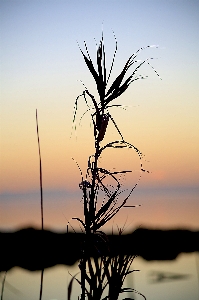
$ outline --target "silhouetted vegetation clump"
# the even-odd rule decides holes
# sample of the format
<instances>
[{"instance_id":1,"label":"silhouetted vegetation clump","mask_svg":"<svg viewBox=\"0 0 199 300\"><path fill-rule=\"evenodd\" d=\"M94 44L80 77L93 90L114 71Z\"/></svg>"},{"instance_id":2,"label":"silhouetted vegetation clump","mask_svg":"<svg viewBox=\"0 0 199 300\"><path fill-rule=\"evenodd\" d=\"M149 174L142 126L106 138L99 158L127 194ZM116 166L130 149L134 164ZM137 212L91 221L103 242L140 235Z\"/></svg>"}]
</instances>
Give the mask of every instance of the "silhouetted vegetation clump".
<instances>
[{"instance_id":1,"label":"silhouetted vegetation clump","mask_svg":"<svg viewBox=\"0 0 199 300\"><path fill-rule=\"evenodd\" d=\"M153 46L147 46L138 50L130 56L121 72L112 83L108 86L112 71L117 51L117 40L110 69L108 72L106 68L106 57L103 34L97 47L96 60L96 67L95 67L88 50L86 42L84 42L85 52L79 47L88 68L95 81L98 95L97 100L86 87L82 94L76 98L73 121L75 124L78 104L78 101L83 98L87 106L87 111L84 113L90 112L93 127L95 152L89 156L88 165L85 177L80 169L82 179L80 185L83 196L84 219L76 218L79 222L85 234L85 238L82 247L82 256L80 260L79 267L81 275L80 279L72 277L69 292L69 300L71 295L72 285L74 279L81 285L81 300L88 299L102 299L117 300L120 294L130 289L123 288L123 284L126 277L130 272L130 267L135 256L130 254L127 256L120 252L116 257L109 256L107 259L107 252L109 248L109 241L105 233L102 232L102 227L114 217L126 204L137 183L131 189L128 194L124 196L122 184L120 180L121 176L133 171L129 170L116 170L112 171L99 166L99 159L108 148L121 149L127 148L134 150L137 154L140 160L140 178L142 172L145 172L142 162L143 155L139 149L125 140L119 128L110 112L112 107L121 107L121 104L113 104L113 101L123 94L134 81L146 78L138 73L139 70L144 63L150 65L150 58L140 62L137 58L140 51ZM113 123L120 137L118 140L111 141L104 145L102 144L110 122ZM90 252L95 253L93 261L90 257ZM159 76L155 69L152 67L156 74ZM128 70L131 74L126 76ZM107 297L104 292L107 289ZM119 234L123 233L119 231Z\"/></svg>"}]
</instances>

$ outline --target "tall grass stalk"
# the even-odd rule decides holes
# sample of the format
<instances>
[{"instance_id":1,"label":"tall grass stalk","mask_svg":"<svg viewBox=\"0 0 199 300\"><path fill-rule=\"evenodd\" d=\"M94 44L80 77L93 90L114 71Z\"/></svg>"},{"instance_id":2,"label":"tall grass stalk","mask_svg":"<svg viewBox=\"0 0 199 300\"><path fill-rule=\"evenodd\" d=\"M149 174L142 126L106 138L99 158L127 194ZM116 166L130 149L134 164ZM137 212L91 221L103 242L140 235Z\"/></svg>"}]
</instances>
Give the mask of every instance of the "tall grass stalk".
<instances>
[{"instance_id":1,"label":"tall grass stalk","mask_svg":"<svg viewBox=\"0 0 199 300\"><path fill-rule=\"evenodd\" d=\"M1 300L3 300L4 290L5 283L7 272L8 271L5 271L2 282L1 296Z\"/></svg>"},{"instance_id":2,"label":"tall grass stalk","mask_svg":"<svg viewBox=\"0 0 199 300\"><path fill-rule=\"evenodd\" d=\"M41 202L40 200L41 208L41 227L42 231L44 229L43 212L43 191L42 174L42 163L41 156L40 143L39 132L38 119L37 108L36 111L36 121L37 137L38 144L39 160L39 165L40 181L40 198Z\"/></svg>"},{"instance_id":3,"label":"tall grass stalk","mask_svg":"<svg viewBox=\"0 0 199 300\"><path fill-rule=\"evenodd\" d=\"M125 140L119 128L110 112L112 107L122 107L122 104L112 104L112 101L116 99L123 94L134 81L147 78L145 76L138 74L139 69L145 64L149 65L159 77L159 73L150 65L151 57L141 61L137 59L138 54L145 49L158 46L147 46L139 49L129 57L121 72L109 87L108 86L116 56L117 48L117 41L115 37L115 50L109 72L106 69L106 57L104 43L103 33L97 49L96 58L97 65L96 69L90 56L86 42L84 42L85 52L79 47L88 68L95 81L98 95L97 100L86 87L82 94L77 97L75 102L73 122L76 130L76 122L78 102L82 97L88 107L85 113L90 112L94 136L94 154L90 155L88 159L88 166L84 177L81 171L82 180L79 186L82 192L84 219L74 218L79 221L85 233L84 243L82 245L82 257L79 264L81 276L80 280L75 278L81 287L81 300L101 300L117 300L120 294L126 292L136 292L144 298L146 297L133 289L123 287L124 280L131 272L130 267L134 259L134 256L126 256L122 254L116 257L111 257L111 251L109 258L105 254L109 249L109 243L105 234L101 231L103 226L109 221L125 206L130 207L127 202L138 182L131 188L127 196L123 196L122 184L119 177L133 171L129 170L112 171L98 166L99 159L106 150L111 148L118 149L122 149L126 148L134 150L138 155L140 162L140 180L142 173L146 171L143 166L142 162L143 156L140 150L132 144ZM102 144L110 122L112 122L118 132L120 139L111 141L104 145ZM67 299L71 297L73 277L70 284L70 291ZM128 76L126 72L135 67ZM91 261L90 253L94 253L94 257ZM104 296L105 289L109 294ZM111 184L106 182L110 180Z\"/></svg>"},{"instance_id":4,"label":"tall grass stalk","mask_svg":"<svg viewBox=\"0 0 199 300\"><path fill-rule=\"evenodd\" d=\"M40 193L41 215L41 227L43 233L44 227L43 208L43 190L42 173L42 165L41 154L40 145L39 130L38 121L37 108L36 110L36 120L37 138L38 144L39 160L39 164L40 182ZM42 299L43 287L44 268L42 268L41 273L40 287L40 291L39 300L40 300ZM41 245L41 253L43 259L43 245Z\"/></svg>"}]
</instances>

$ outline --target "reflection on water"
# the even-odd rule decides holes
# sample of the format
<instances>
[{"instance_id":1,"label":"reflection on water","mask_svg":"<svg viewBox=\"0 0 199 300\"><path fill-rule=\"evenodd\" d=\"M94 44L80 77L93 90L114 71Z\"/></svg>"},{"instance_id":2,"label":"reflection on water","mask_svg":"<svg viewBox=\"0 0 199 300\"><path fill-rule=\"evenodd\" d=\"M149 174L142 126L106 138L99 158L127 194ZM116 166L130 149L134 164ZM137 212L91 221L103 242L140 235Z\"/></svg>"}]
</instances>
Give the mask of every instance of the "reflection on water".
<instances>
[{"instance_id":1,"label":"reflection on water","mask_svg":"<svg viewBox=\"0 0 199 300\"><path fill-rule=\"evenodd\" d=\"M156 271L154 270L149 273L149 282L152 283L160 283L170 281L180 280L185 279L187 279L191 276L188 274L179 274L170 272L160 271Z\"/></svg>"},{"instance_id":2,"label":"reflection on water","mask_svg":"<svg viewBox=\"0 0 199 300\"><path fill-rule=\"evenodd\" d=\"M192 253L190 254L182 254L174 261L155 261L147 262L141 258L135 258L131 268L140 270L141 271L130 274L124 286L132 287L146 296L147 300L199 300L197 264L198 258L196 253ZM4 289L4 300L14 300L18 299L25 300L32 300L39 299L40 279L40 271L31 272L17 267L15 267L8 272L6 278ZM67 289L71 276L79 272L77 264L73 267L63 266L57 266L52 268L46 269L44 273L43 300L67 300ZM74 283L73 290L72 299L76 299L80 291L78 283ZM137 294L130 294L123 295L121 298L130 297L136 299L143 299ZM1 274L1 285L4 275L4 271Z\"/></svg>"}]
</instances>

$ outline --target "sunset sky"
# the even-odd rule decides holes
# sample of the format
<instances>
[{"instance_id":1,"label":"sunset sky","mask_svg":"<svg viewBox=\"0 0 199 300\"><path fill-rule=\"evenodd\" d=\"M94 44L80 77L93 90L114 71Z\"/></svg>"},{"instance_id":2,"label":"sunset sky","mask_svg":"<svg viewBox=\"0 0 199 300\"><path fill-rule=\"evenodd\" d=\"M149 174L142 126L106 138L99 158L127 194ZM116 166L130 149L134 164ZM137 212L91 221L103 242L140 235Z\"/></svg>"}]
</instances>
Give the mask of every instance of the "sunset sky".
<instances>
[{"instance_id":1,"label":"sunset sky","mask_svg":"<svg viewBox=\"0 0 199 300\"><path fill-rule=\"evenodd\" d=\"M126 140L136 146L144 155L143 167L151 172L144 175L129 200L130 205L141 203L141 207L130 210L124 208L113 223L120 226L124 224L127 217L126 226L177 227L199 229L199 69L199 17L199 2L191 0L187 1L167 0L101 0L62 1L48 0L33 1L15 0L0 0L0 7L0 57L1 61L0 82L1 91L0 120L0 229L13 229L25 226L40 226L39 163L36 129L35 111L38 110L43 172L44 206L44 223L47 228L56 229L65 229L68 220L75 216L82 217L81 192L78 187L81 177L77 164L85 175L89 155L93 153L93 140L90 116L88 112L79 125L79 121L87 108L82 98L79 99L77 118L77 129L72 128L75 98L85 90L82 81L92 94L97 95L94 81L87 68L77 44L84 50L84 40L86 41L91 58L96 62L96 42L99 43L103 29L108 71L110 68L115 48L115 36L119 45L110 82L119 74L130 55L140 48L149 45L158 45L158 47L148 48L140 52L138 59L154 58L151 62L160 77L147 64L140 68L139 74L146 75L148 79L135 81L122 96L115 100L114 104L123 104L127 109L111 108L110 112ZM105 168L130 169L134 171L125 182L125 187L129 188L136 183L139 176L139 159L132 150L113 150L104 154L100 162ZM111 123L107 130L106 142L121 138ZM114 225L111 220L109 229Z\"/></svg>"}]
</instances>

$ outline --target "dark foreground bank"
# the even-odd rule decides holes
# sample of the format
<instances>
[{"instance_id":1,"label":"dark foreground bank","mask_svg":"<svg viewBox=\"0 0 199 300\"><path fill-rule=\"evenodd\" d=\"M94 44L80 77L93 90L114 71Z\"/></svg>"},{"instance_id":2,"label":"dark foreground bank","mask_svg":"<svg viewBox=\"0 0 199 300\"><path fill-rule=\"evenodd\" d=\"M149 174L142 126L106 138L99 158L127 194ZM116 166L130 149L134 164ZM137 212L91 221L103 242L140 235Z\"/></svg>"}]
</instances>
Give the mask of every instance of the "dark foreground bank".
<instances>
[{"instance_id":1,"label":"dark foreground bank","mask_svg":"<svg viewBox=\"0 0 199 300\"><path fill-rule=\"evenodd\" d=\"M60 234L45 230L44 231L28 228L13 232L0 232L0 271L5 271L17 266L30 270L39 270L59 264L72 265L81 257L81 250L85 235L81 233L64 233ZM108 235L109 244L110 246L107 255L116 255L120 253L127 254L125 255L132 254L138 255L147 260L174 260L181 252L188 253L198 251L199 253L199 231L179 230L152 230L140 228L127 235Z\"/></svg>"}]
</instances>

